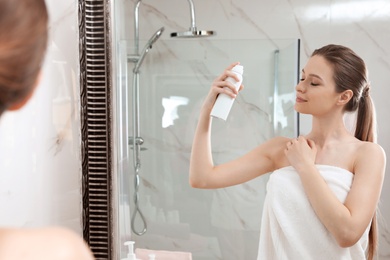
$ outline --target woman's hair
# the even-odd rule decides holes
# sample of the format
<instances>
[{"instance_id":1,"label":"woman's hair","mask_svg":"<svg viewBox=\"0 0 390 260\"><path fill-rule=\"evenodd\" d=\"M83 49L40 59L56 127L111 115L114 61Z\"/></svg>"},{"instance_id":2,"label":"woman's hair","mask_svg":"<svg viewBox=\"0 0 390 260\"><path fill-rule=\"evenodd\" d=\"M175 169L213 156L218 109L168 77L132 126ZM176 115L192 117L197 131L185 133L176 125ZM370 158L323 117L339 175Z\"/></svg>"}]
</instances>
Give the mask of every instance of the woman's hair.
<instances>
[{"instance_id":1,"label":"woman's hair","mask_svg":"<svg viewBox=\"0 0 390 260\"><path fill-rule=\"evenodd\" d=\"M48 14L44 0L0 0L0 114L10 106L22 101L30 95L37 81L41 68L47 44L48 32Z\"/></svg>"},{"instance_id":2,"label":"woman's hair","mask_svg":"<svg viewBox=\"0 0 390 260\"><path fill-rule=\"evenodd\" d=\"M368 73L364 61L354 52L350 49L346 47L338 45L328 45L314 51L312 56L318 55L324 58L333 68L334 81L336 86L336 91L340 93L346 90L350 90L353 92L353 96L345 106L345 110L349 112L353 112L357 111L357 116L355 133L355 137L363 141L376 142L375 109L370 96L370 85L368 79ZM377 230L376 213L375 213L370 227L369 238L368 259L373 259L376 252L377 244Z\"/></svg>"}]
</instances>

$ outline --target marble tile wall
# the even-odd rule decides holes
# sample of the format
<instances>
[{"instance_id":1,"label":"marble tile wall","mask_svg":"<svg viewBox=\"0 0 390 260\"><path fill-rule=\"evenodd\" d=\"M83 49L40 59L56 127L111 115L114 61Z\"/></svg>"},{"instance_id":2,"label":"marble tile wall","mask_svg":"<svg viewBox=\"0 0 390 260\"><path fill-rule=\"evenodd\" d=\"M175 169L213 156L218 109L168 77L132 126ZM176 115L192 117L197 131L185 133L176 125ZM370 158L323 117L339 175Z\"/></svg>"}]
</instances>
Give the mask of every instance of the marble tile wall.
<instances>
[{"instance_id":1,"label":"marble tile wall","mask_svg":"<svg viewBox=\"0 0 390 260\"><path fill-rule=\"evenodd\" d=\"M387 118L387 98L390 93L390 58L390 29L388 25L390 21L390 2L382 0L341 0L337 1L321 0L316 1L304 0L265 0L261 1L239 0L224 1L220 0L194 0L196 11L196 18L198 29L211 30L217 31L216 39L230 40L235 39L290 39L301 38L301 68L303 66L314 49L329 43L343 44L352 48L366 61L369 69L372 88L372 95L377 109L378 127L379 132L378 141L389 155L390 151L390 124ZM162 39L168 39L171 32L187 30L190 25L188 2L183 0L151 1L144 0L140 8L140 38L145 41L161 26L166 27ZM390 217L390 204L386 201L390 194L390 180L386 177L381 199L380 210L382 216L379 220L380 224L380 244L379 259L390 259L390 235L389 231ZM134 1L124 0L125 11L128 18L124 29L127 39L133 39L133 9ZM301 133L306 133L310 127L310 118L302 117Z\"/></svg>"},{"instance_id":2,"label":"marble tile wall","mask_svg":"<svg viewBox=\"0 0 390 260\"><path fill-rule=\"evenodd\" d=\"M59 1L55 0L46 0L50 16L49 27L50 33L47 53L43 68L43 77L34 95L27 105L19 111L13 112L6 112L0 119L0 207L1 211L0 220L0 226L31 227L37 227L49 225L58 225L70 228L81 234L82 229L81 216L81 183L79 101L78 44L78 5L76 0Z\"/></svg>"}]
</instances>

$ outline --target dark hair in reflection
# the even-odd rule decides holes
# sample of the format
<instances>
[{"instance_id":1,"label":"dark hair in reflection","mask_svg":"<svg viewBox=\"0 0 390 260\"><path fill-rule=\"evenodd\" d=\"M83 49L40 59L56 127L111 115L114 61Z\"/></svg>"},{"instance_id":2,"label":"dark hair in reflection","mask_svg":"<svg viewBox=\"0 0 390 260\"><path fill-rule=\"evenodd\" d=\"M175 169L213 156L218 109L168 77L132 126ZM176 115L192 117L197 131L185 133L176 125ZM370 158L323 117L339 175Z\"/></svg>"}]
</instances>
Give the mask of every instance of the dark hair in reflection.
<instances>
[{"instance_id":1,"label":"dark hair in reflection","mask_svg":"<svg viewBox=\"0 0 390 260\"><path fill-rule=\"evenodd\" d=\"M44 0L0 0L0 115L9 107L27 98L31 93L36 83L41 67L47 45L48 31L47 25L48 21L48 14Z\"/></svg>"}]
</instances>

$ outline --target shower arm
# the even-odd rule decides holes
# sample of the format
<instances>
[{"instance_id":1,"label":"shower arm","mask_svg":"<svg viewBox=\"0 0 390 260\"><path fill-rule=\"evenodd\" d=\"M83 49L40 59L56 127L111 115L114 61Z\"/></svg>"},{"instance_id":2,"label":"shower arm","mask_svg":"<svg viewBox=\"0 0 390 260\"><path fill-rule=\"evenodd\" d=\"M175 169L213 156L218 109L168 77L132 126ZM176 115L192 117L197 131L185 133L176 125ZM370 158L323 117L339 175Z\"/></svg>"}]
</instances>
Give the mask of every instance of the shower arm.
<instances>
[{"instance_id":1,"label":"shower arm","mask_svg":"<svg viewBox=\"0 0 390 260\"><path fill-rule=\"evenodd\" d=\"M190 30L192 31L196 31L196 27L195 14L195 9L194 4L192 0L188 0L190 6L190 10L191 24Z\"/></svg>"},{"instance_id":2,"label":"shower arm","mask_svg":"<svg viewBox=\"0 0 390 260\"><path fill-rule=\"evenodd\" d=\"M142 0L137 0L136 5L135 3L134 14L134 20L135 32L134 30L135 36L134 34L135 54L138 55L139 55L139 10L140 4Z\"/></svg>"},{"instance_id":3,"label":"shower arm","mask_svg":"<svg viewBox=\"0 0 390 260\"><path fill-rule=\"evenodd\" d=\"M134 13L134 28L135 26L134 35L135 55L136 56L131 59L132 61L137 62L137 58L135 58L139 56L139 8L142 0L137 0L135 4ZM196 26L195 11L193 0L188 0L189 6L190 6L190 10L191 24L190 31L195 31L197 30Z\"/></svg>"}]
</instances>

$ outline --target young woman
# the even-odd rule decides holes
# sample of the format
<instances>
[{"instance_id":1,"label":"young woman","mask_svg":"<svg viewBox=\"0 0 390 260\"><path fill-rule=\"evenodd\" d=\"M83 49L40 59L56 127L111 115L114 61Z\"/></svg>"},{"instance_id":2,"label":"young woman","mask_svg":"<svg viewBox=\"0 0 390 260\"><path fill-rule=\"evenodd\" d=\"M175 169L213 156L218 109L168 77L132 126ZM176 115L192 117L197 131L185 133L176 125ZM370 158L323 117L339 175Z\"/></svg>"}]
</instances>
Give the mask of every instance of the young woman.
<instances>
[{"instance_id":1,"label":"young woman","mask_svg":"<svg viewBox=\"0 0 390 260\"><path fill-rule=\"evenodd\" d=\"M16 110L23 106L29 99L38 83L41 66L46 48L48 35L48 15L44 0L0 0L0 115L7 110ZM76 259L85 260L93 259L92 254L83 239L73 232L63 228L20 229L0 227L0 260L23 260L27 259L54 260ZM2 209L2 214L7 214L6 209Z\"/></svg>"},{"instance_id":2,"label":"young woman","mask_svg":"<svg viewBox=\"0 0 390 260\"><path fill-rule=\"evenodd\" d=\"M374 108L370 96L370 88L365 62L350 49L339 45L328 45L314 51L303 70L300 83L296 87L296 99L295 108L297 112L313 115L312 130L307 135L292 139L283 137L276 137L262 144L242 157L220 165L214 165L211 152L210 135L211 123L210 112L218 94L223 93L235 97L238 93L229 82L223 81L228 77L236 77L230 70L236 63L230 65L213 83L211 89L202 106L193 144L190 165L190 183L192 187L208 189L220 188L242 183L272 171L267 187L267 195L263 212L258 259L373 259L376 250L377 234L375 215L385 173L386 156L383 150L376 142ZM356 131L353 135L347 129L344 123L344 113L357 111Z\"/></svg>"}]
</instances>

